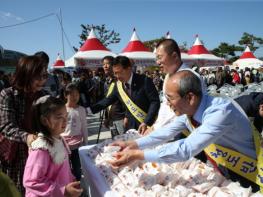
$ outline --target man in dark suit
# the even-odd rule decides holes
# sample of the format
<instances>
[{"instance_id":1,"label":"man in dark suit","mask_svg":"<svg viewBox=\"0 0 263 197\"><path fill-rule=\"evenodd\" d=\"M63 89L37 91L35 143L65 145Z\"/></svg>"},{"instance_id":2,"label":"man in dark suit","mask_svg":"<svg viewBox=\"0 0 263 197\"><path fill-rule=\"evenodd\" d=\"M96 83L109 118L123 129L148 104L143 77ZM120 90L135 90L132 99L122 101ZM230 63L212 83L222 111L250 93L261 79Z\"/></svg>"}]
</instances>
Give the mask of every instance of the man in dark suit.
<instances>
[{"instance_id":1,"label":"man in dark suit","mask_svg":"<svg viewBox=\"0 0 263 197\"><path fill-rule=\"evenodd\" d=\"M151 126L155 120L156 116L158 115L158 111L160 106L160 102L158 93L154 85L152 80L144 75L140 75L132 72L132 66L128 57L122 56L118 56L114 59L113 66L113 70L115 77L119 80L115 84L114 88L111 94L107 97L103 99L91 107L92 112L95 113L107 107L112 104L117 100L120 100L124 105L126 109L126 118L128 121L127 125L127 129L138 129L140 133L144 132L147 128L147 126Z\"/></svg>"},{"instance_id":2,"label":"man in dark suit","mask_svg":"<svg viewBox=\"0 0 263 197\"><path fill-rule=\"evenodd\" d=\"M253 92L248 95L244 95L237 98L235 100L242 108L244 110L248 117L253 117L254 119L254 125L260 133L263 131L263 93L259 92Z\"/></svg>"}]
</instances>

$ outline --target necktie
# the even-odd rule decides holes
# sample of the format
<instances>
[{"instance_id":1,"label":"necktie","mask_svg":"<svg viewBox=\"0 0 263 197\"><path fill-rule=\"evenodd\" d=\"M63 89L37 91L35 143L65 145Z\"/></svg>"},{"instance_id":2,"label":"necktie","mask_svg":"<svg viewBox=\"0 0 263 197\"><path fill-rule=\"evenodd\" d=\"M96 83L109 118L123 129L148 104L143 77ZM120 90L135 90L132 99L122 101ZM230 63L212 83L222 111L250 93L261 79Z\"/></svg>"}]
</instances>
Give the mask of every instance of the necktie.
<instances>
[{"instance_id":1,"label":"necktie","mask_svg":"<svg viewBox=\"0 0 263 197\"><path fill-rule=\"evenodd\" d=\"M131 95L131 91L130 84L128 83L126 83L124 84L125 88L126 91L129 96Z\"/></svg>"}]
</instances>

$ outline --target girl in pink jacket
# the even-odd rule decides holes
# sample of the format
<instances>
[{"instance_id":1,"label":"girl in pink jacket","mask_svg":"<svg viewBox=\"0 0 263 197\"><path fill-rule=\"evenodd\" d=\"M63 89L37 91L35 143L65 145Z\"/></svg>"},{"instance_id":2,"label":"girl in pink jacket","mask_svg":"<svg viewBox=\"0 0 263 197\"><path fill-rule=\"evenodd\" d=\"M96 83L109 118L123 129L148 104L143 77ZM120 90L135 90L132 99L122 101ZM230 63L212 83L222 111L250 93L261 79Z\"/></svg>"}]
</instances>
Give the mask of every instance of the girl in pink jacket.
<instances>
[{"instance_id":1,"label":"girl in pink jacket","mask_svg":"<svg viewBox=\"0 0 263 197\"><path fill-rule=\"evenodd\" d=\"M36 197L40 196L53 197L60 197L64 196L77 197L82 193L79 182L74 182L74 178L70 169L68 157L69 150L60 134L64 132L67 122L67 113L65 105L63 101L57 98L50 96L46 96L39 98L33 105L34 123L34 129L39 133L37 139L31 143L31 147L25 168L23 180L23 184L26 190L26 197Z\"/></svg>"}]
</instances>

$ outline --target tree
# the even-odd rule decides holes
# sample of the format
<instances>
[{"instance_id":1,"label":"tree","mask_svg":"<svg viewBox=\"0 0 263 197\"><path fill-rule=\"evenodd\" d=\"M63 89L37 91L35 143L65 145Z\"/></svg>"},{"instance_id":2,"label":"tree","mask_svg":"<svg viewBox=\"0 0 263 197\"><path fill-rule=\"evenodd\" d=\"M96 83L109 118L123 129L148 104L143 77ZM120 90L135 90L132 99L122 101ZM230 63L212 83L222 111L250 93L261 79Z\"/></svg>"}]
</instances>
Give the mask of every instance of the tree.
<instances>
[{"instance_id":1,"label":"tree","mask_svg":"<svg viewBox=\"0 0 263 197\"><path fill-rule=\"evenodd\" d=\"M223 42L216 48L215 48L211 51L214 55L224 58L232 63L234 61L240 57L236 55L237 50L238 51L243 51L244 49L244 48L239 46L233 45L231 45L225 42Z\"/></svg>"},{"instance_id":2,"label":"tree","mask_svg":"<svg viewBox=\"0 0 263 197\"><path fill-rule=\"evenodd\" d=\"M250 50L253 52L255 52L258 48L263 46L263 39L259 37L257 37L252 34L251 34L244 32L243 35L239 41L239 44L242 45L249 46Z\"/></svg>"},{"instance_id":3,"label":"tree","mask_svg":"<svg viewBox=\"0 0 263 197\"><path fill-rule=\"evenodd\" d=\"M166 38L164 37L160 37L162 38L159 38L143 42L144 45L152 51L154 51L155 48L157 44L158 43L162 40ZM186 52L188 50L187 47L187 42L183 42L183 45L181 45L178 47L182 50L180 51Z\"/></svg>"},{"instance_id":4,"label":"tree","mask_svg":"<svg viewBox=\"0 0 263 197\"><path fill-rule=\"evenodd\" d=\"M143 43L146 47L152 51L154 51L155 47L156 47L157 43L164 39L165 39L165 37L161 37L161 38L151 40L143 42Z\"/></svg>"},{"instance_id":5,"label":"tree","mask_svg":"<svg viewBox=\"0 0 263 197\"><path fill-rule=\"evenodd\" d=\"M82 31L81 35L79 35L81 41L79 43L81 48L82 44L83 45L87 38L90 31L91 31L92 27L96 33L97 37L102 43L103 45L107 47L108 46L111 44L119 43L121 39L119 38L120 34L114 31L115 30L110 30L106 29L105 24L99 25L94 26L93 24L91 25L88 24L86 25L81 24ZM72 48L76 51L78 51L78 48L74 47Z\"/></svg>"},{"instance_id":6,"label":"tree","mask_svg":"<svg viewBox=\"0 0 263 197\"><path fill-rule=\"evenodd\" d=\"M187 52L188 50L187 43L188 42L184 41L182 46L181 44L179 47L182 53L183 52Z\"/></svg>"}]
</instances>

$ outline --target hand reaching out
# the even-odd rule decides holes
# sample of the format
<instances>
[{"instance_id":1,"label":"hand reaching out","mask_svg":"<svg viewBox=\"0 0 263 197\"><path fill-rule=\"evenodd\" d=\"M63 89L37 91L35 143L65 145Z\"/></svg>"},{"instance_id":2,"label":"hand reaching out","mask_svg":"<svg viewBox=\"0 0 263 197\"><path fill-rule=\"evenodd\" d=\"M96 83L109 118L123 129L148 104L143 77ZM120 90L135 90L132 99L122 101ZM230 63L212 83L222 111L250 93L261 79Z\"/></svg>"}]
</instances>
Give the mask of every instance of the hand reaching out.
<instances>
[{"instance_id":1,"label":"hand reaching out","mask_svg":"<svg viewBox=\"0 0 263 197\"><path fill-rule=\"evenodd\" d=\"M143 160L144 158L144 154L142 150L136 150L126 149L126 150L119 152L118 152L113 156L117 159L115 160L109 161L109 162L113 168L118 168L129 165L130 164L137 160Z\"/></svg>"},{"instance_id":2,"label":"hand reaching out","mask_svg":"<svg viewBox=\"0 0 263 197\"><path fill-rule=\"evenodd\" d=\"M122 151L130 149L138 149L138 146L136 142L134 141L118 141L111 143L110 146L117 146L121 147L120 151Z\"/></svg>"},{"instance_id":3,"label":"hand reaching out","mask_svg":"<svg viewBox=\"0 0 263 197\"><path fill-rule=\"evenodd\" d=\"M79 197L83 191L84 190L80 188L80 182L78 181L74 182L72 182L67 185L66 185L65 189L65 193L64 196L67 197Z\"/></svg>"},{"instance_id":4,"label":"hand reaching out","mask_svg":"<svg viewBox=\"0 0 263 197\"><path fill-rule=\"evenodd\" d=\"M153 127L149 127L141 134L144 136L149 134L153 131Z\"/></svg>"},{"instance_id":5,"label":"hand reaching out","mask_svg":"<svg viewBox=\"0 0 263 197\"><path fill-rule=\"evenodd\" d=\"M143 135L144 135L144 134L147 129L147 125L145 123L141 123L138 129L139 133Z\"/></svg>"}]
</instances>

